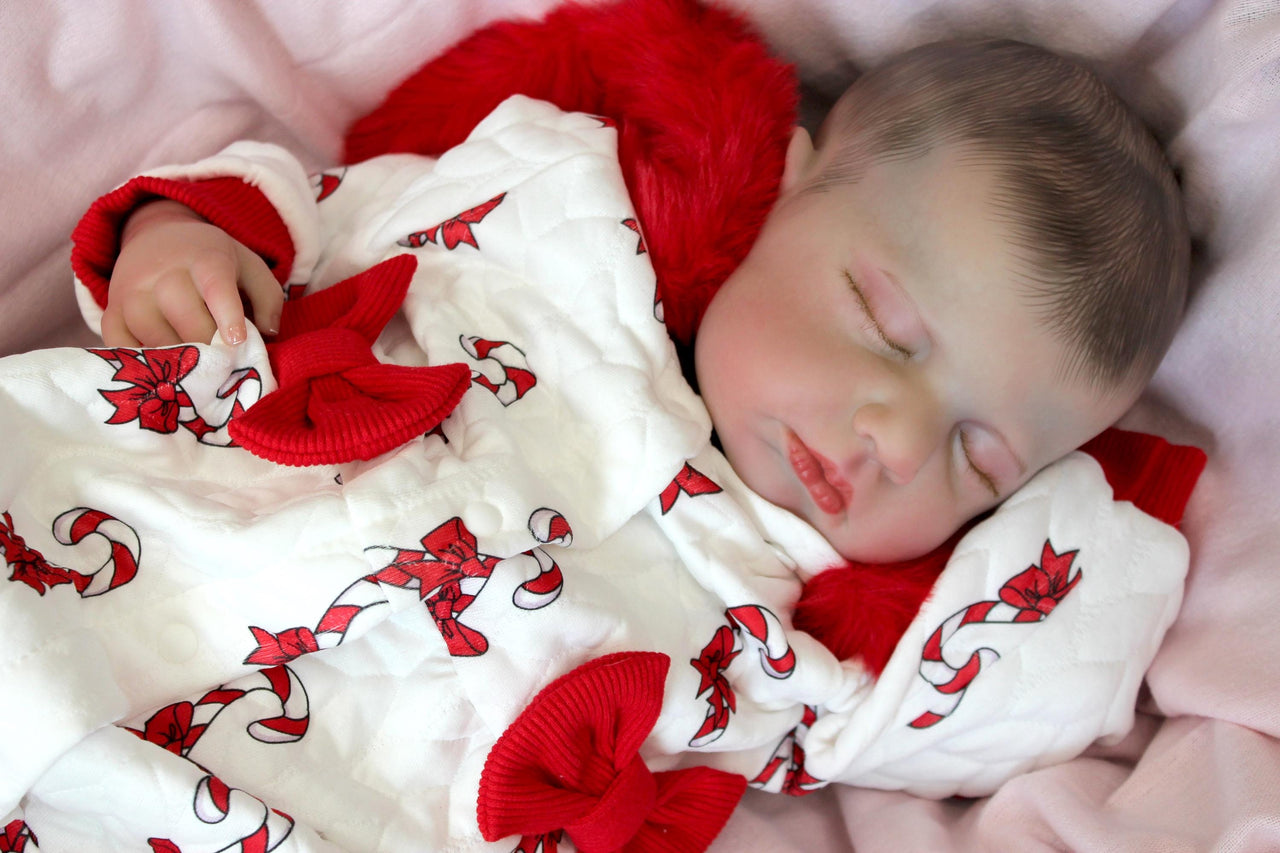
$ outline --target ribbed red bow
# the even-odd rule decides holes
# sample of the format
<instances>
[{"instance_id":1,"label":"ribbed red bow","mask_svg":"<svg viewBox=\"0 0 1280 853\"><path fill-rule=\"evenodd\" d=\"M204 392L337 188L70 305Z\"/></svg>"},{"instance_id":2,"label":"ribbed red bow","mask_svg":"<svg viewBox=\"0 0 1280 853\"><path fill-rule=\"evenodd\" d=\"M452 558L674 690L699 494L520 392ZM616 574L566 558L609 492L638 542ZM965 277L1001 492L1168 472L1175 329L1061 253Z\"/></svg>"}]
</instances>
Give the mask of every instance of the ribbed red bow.
<instances>
[{"instance_id":1,"label":"ribbed red bow","mask_svg":"<svg viewBox=\"0 0 1280 853\"><path fill-rule=\"evenodd\" d=\"M236 442L257 456L285 465L333 464L373 458L431 430L450 413L470 386L470 369L462 363L425 367L406 367L379 363L370 347L403 300L417 263L412 255L398 255L336 285L285 305L279 335L266 347L279 387L230 422L229 431Z\"/></svg>"},{"instance_id":2,"label":"ribbed red bow","mask_svg":"<svg viewBox=\"0 0 1280 853\"><path fill-rule=\"evenodd\" d=\"M559 678L540 692L496 742L486 761L480 784L477 814L482 835L491 842L514 834L529 839L565 831L581 853L697 853L706 849L724 825L746 787L745 777L703 767L651 774L637 752L658 718L669 661L666 655L647 652L625 652L598 658Z\"/></svg>"}]
</instances>

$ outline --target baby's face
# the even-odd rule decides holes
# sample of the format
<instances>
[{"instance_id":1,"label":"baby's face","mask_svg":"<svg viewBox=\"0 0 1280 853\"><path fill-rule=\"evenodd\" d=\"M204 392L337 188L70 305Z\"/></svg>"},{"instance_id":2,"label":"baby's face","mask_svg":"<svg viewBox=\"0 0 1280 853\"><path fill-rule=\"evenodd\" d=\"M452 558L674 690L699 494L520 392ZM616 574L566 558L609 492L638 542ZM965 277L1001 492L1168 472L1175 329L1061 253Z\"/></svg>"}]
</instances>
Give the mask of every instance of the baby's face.
<instances>
[{"instance_id":1,"label":"baby's face","mask_svg":"<svg viewBox=\"0 0 1280 853\"><path fill-rule=\"evenodd\" d=\"M940 544L969 519L998 503L1044 466L1080 445L1118 418L1135 398L1138 388L1106 392L1064 375L1071 353L1037 320L1010 231L990 210L995 174L942 146L916 160L873 163L857 182L819 193L798 192L825 156L801 137L791 146L781 197L747 259L716 294L700 326L696 342L696 375L725 453L747 485L774 503L810 521L846 559L888 562L921 555Z\"/></svg>"}]
</instances>

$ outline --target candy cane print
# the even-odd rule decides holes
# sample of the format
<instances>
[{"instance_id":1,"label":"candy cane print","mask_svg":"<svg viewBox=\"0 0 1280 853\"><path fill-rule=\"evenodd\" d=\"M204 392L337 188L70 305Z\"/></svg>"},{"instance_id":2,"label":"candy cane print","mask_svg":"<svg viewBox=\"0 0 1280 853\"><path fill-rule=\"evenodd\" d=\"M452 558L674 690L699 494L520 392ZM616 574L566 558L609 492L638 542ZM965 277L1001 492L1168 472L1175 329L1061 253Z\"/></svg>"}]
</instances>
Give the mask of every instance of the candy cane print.
<instances>
[{"instance_id":1,"label":"candy cane print","mask_svg":"<svg viewBox=\"0 0 1280 853\"><path fill-rule=\"evenodd\" d=\"M323 613L314 630L301 626L277 632L272 632L257 626L248 626L258 645L245 659L246 664L273 666L287 662L308 653L336 646L343 642L356 616L368 608L388 603L387 597L380 584L385 571L359 579L345 588Z\"/></svg>"},{"instance_id":2,"label":"candy cane print","mask_svg":"<svg viewBox=\"0 0 1280 853\"><path fill-rule=\"evenodd\" d=\"M572 542L572 530L568 522L563 515L554 509L543 507L534 511L529 518L528 525L530 532L539 543L558 545L566 547L570 546Z\"/></svg>"},{"instance_id":3,"label":"candy cane print","mask_svg":"<svg viewBox=\"0 0 1280 853\"><path fill-rule=\"evenodd\" d=\"M560 594L563 584L562 573L557 563L541 547L536 547L525 553L537 562L539 569L539 576L521 584L513 594L513 605L525 610L539 609L552 603Z\"/></svg>"},{"instance_id":4,"label":"candy cane print","mask_svg":"<svg viewBox=\"0 0 1280 853\"><path fill-rule=\"evenodd\" d=\"M193 799L193 811L200 820L208 825L220 823L227 818L233 808L242 803L241 809L255 807L261 810L262 815L254 831L221 848L228 851L234 845L246 853L275 850L292 831L294 824L292 818L280 811L266 807L260 800L239 789L229 787L214 775L206 775L197 784ZM239 795L233 798L233 793Z\"/></svg>"},{"instance_id":5,"label":"candy cane print","mask_svg":"<svg viewBox=\"0 0 1280 853\"><path fill-rule=\"evenodd\" d=\"M194 702L182 701L168 705L151 714L140 729L123 727L141 738L185 757L194 749L209 727L225 709L251 692L267 690L280 702L281 713L274 716L265 716L249 724L246 730L251 737L263 743L286 743L298 740L305 734L309 721L308 698L301 681L288 667L278 666L254 673L238 682L249 686L240 687L223 685L209 691Z\"/></svg>"},{"instance_id":6,"label":"candy cane print","mask_svg":"<svg viewBox=\"0 0 1280 853\"><path fill-rule=\"evenodd\" d=\"M38 841L35 835L23 819L17 818L8 822L0 832L0 853L38 853Z\"/></svg>"},{"instance_id":7,"label":"candy cane print","mask_svg":"<svg viewBox=\"0 0 1280 853\"><path fill-rule=\"evenodd\" d=\"M777 617L767 608L757 605L745 605L729 608L726 612L730 625L758 641L761 645L760 652L761 666L766 673L776 679L785 679L793 674L796 664L796 657L787 640L785 631Z\"/></svg>"},{"instance_id":8,"label":"candy cane print","mask_svg":"<svg viewBox=\"0 0 1280 853\"><path fill-rule=\"evenodd\" d=\"M245 412L247 408L258 401L262 394L262 383L260 375L255 368L248 367L233 370L215 395L221 400L231 399L231 410L219 426L209 425L200 414L193 409L193 417L182 421L182 425L196 435L199 442L208 446L225 447L234 447L238 446L230 434L229 427L231 421Z\"/></svg>"},{"instance_id":9,"label":"candy cane print","mask_svg":"<svg viewBox=\"0 0 1280 853\"><path fill-rule=\"evenodd\" d=\"M813 706L806 705L800 722L783 737L772 756L760 773L748 782L751 787L767 790L780 768L786 767L779 791L792 796L802 796L823 787L827 782L811 775L804 769L805 751L801 744L809 729L817 719L817 709Z\"/></svg>"},{"instance_id":10,"label":"candy cane print","mask_svg":"<svg viewBox=\"0 0 1280 853\"><path fill-rule=\"evenodd\" d=\"M961 666L955 667L945 661L942 654L942 647L961 626L978 622L1011 622L1014 609L995 601L983 601L969 606L951 616L936 628L924 647L919 673L939 694L930 709L913 720L909 725L914 728L925 728L935 724L951 714L955 710L968 686L983 668L999 658L999 653L988 647L976 649Z\"/></svg>"},{"instance_id":11,"label":"candy cane print","mask_svg":"<svg viewBox=\"0 0 1280 853\"><path fill-rule=\"evenodd\" d=\"M732 685L724 674L742 650L743 645L742 632L727 625L720 625L696 658L690 660L691 665L699 675L699 683L695 697L705 696L708 707L704 720L689 742L691 748L702 748L719 739L724 733L736 708L736 696Z\"/></svg>"},{"instance_id":12,"label":"candy cane print","mask_svg":"<svg viewBox=\"0 0 1280 853\"><path fill-rule=\"evenodd\" d=\"M249 724L247 733L256 740L265 743L291 743L303 738L309 726L309 701L304 686L292 669L286 666L278 666L256 672L252 678L260 678L266 682L265 687L280 701L281 713L273 717L265 717ZM247 688L246 693L256 689L265 688Z\"/></svg>"},{"instance_id":13,"label":"candy cane print","mask_svg":"<svg viewBox=\"0 0 1280 853\"><path fill-rule=\"evenodd\" d=\"M536 560L540 574L519 586L513 594L513 604L521 609L532 610L547 606L557 598L563 586L563 576L557 563L543 548L536 547L524 553ZM532 512L528 521L528 529L538 542L568 547L572 541L572 529L563 515L554 509L543 507Z\"/></svg>"},{"instance_id":14,"label":"candy cane print","mask_svg":"<svg viewBox=\"0 0 1280 853\"><path fill-rule=\"evenodd\" d=\"M84 507L77 507L62 513L53 520L52 534L58 542L67 546L77 545L87 537L95 534L100 536L109 544L109 556L97 569L83 574L91 579L79 594L83 597L96 596L128 583L137 573L140 556L140 541L135 529L104 512Z\"/></svg>"},{"instance_id":15,"label":"candy cane print","mask_svg":"<svg viewBox=\"0 0 1280 853\"><path fill-rule=\"evenodd\" d=\"M477 336L462 335L459 339L460 345L472 358L479 361L492 360L499 367L502 377L501 382L495 382L476 369L472 371L472 381L494 394L503 406L508 406L522 398L536 383L536 376L529 370L524 352L508 342L485 339Z\"/></svg>"},{"instance_id":16,"label":"candy cane print","mask_svg":"<svg viewBox=\"0 0 1280 853\"><path fill-rule=\"evenodd\" d=\"M543 834L522 836L519 844L509 853L557 853L559 844L563 842L564 830L560 829Z\"/></svg>"},{"instance_id":17,"label":"candy cane print","mask_svg":"<svg viewBox=\"0 0 1280 853\"><path fill-rule=\"evenodd\" d=\"M375 577L366 577L352 583L341 592L321 617L315 629L315 637L319 649L326 649L338 645L345 639L356 616L368 608L389 603L388 599Z\"/></svg>"},{"instance_id":18,"label":"candy cane print","mask_svg":"<svg viewBox=\"0 0 1280 853\"><path fill-rule=\"evenodd\" d=\"M919 673L939 694L929 709L916 717L907 725L919 729L931 727L949 716L958 706L966 690L981 671L1000 657L999 652L989 647L974 649L962 665L954 666L944 658L943 647L964 626L977 623L1035 623L1044 620L1084 576L1078 569L1072 574L1072 564L1079 550L1057 553L1047 539L1043 547L1039 565L1033 563L1029 568L1005 582L999 593L999 600L985 600L970 605L952 614L933 631L923 648Z\"/></svg>"},{"instance_id":19,"label":"candy cane print","mask_svg":"<svg viewBox=\"0 0 1280 853\"><path fill-rule=\"evenodd\" d=\"M197 410L183 383L196 369L202 359L199 347L189 346L146 349L115 348L87 350L105 361L116 371L111 380L126 383L124 388L99 389L100 395L116 409L106 424L138 423L138 428L173 435L180 425L196 436L198 441L213 446L236 446L227 433L227 424L261 396L262 380L255 368L233 369L216 393L220 400L231 399L230 410L220 425L211 425Z\"/></svg>"}]
</instances>

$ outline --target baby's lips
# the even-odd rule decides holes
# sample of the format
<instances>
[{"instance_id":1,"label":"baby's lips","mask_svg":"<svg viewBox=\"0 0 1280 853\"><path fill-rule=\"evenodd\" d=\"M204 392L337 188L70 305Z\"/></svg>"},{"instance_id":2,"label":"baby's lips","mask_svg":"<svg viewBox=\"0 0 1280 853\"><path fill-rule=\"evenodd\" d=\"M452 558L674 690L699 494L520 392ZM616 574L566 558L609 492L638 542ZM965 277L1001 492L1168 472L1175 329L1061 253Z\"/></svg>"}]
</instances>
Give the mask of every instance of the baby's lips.
<instances>
[{"instance_id":1,"label":"baby's lips","mask_svg":"<svg viewBox=\"0 0 1280 853\"><path fill-rule=\"evenodd\" d=\"M834 472L834 465L813 452L792 432L788 431L786 439L788 459L794 472L799 480L805 487L815 505L821 511L832 516L841 513L847 506L847 494L830 481L826 472L830 470ZM848 497L852 497L852 489L837 473L836 476L847 491Z\"/></svg>"}]
</instances>

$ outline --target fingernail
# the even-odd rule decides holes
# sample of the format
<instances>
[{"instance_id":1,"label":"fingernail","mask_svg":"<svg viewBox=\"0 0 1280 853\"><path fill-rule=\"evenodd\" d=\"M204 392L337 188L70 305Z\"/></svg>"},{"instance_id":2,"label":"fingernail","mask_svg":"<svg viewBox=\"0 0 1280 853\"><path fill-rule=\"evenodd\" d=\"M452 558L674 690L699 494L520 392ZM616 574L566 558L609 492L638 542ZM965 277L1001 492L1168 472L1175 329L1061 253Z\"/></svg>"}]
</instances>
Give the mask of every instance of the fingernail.
<instances>
[{"instance_id":1,"label":"fingernail","mask_svg":"<svg viewBox=\"0 0 1280 853\"><path fill-rule=\"evenodd\" d=\"M247 334L245 327L241 324L231 326L227 329L224 336L228 344L233 345L238 345L242 343L246 340Z\"/></svg>"},{"instance_id":2,"label":"fingernail","mask_svg":"<svg viewBox=\"0 0 1280 853\"><path fill-rule=\"evenodd\" d=\"M270 317L265 329L264 334L271 336L278 334L281 320L280 314L275 314Z\"/></svg>"}]
</instances>

